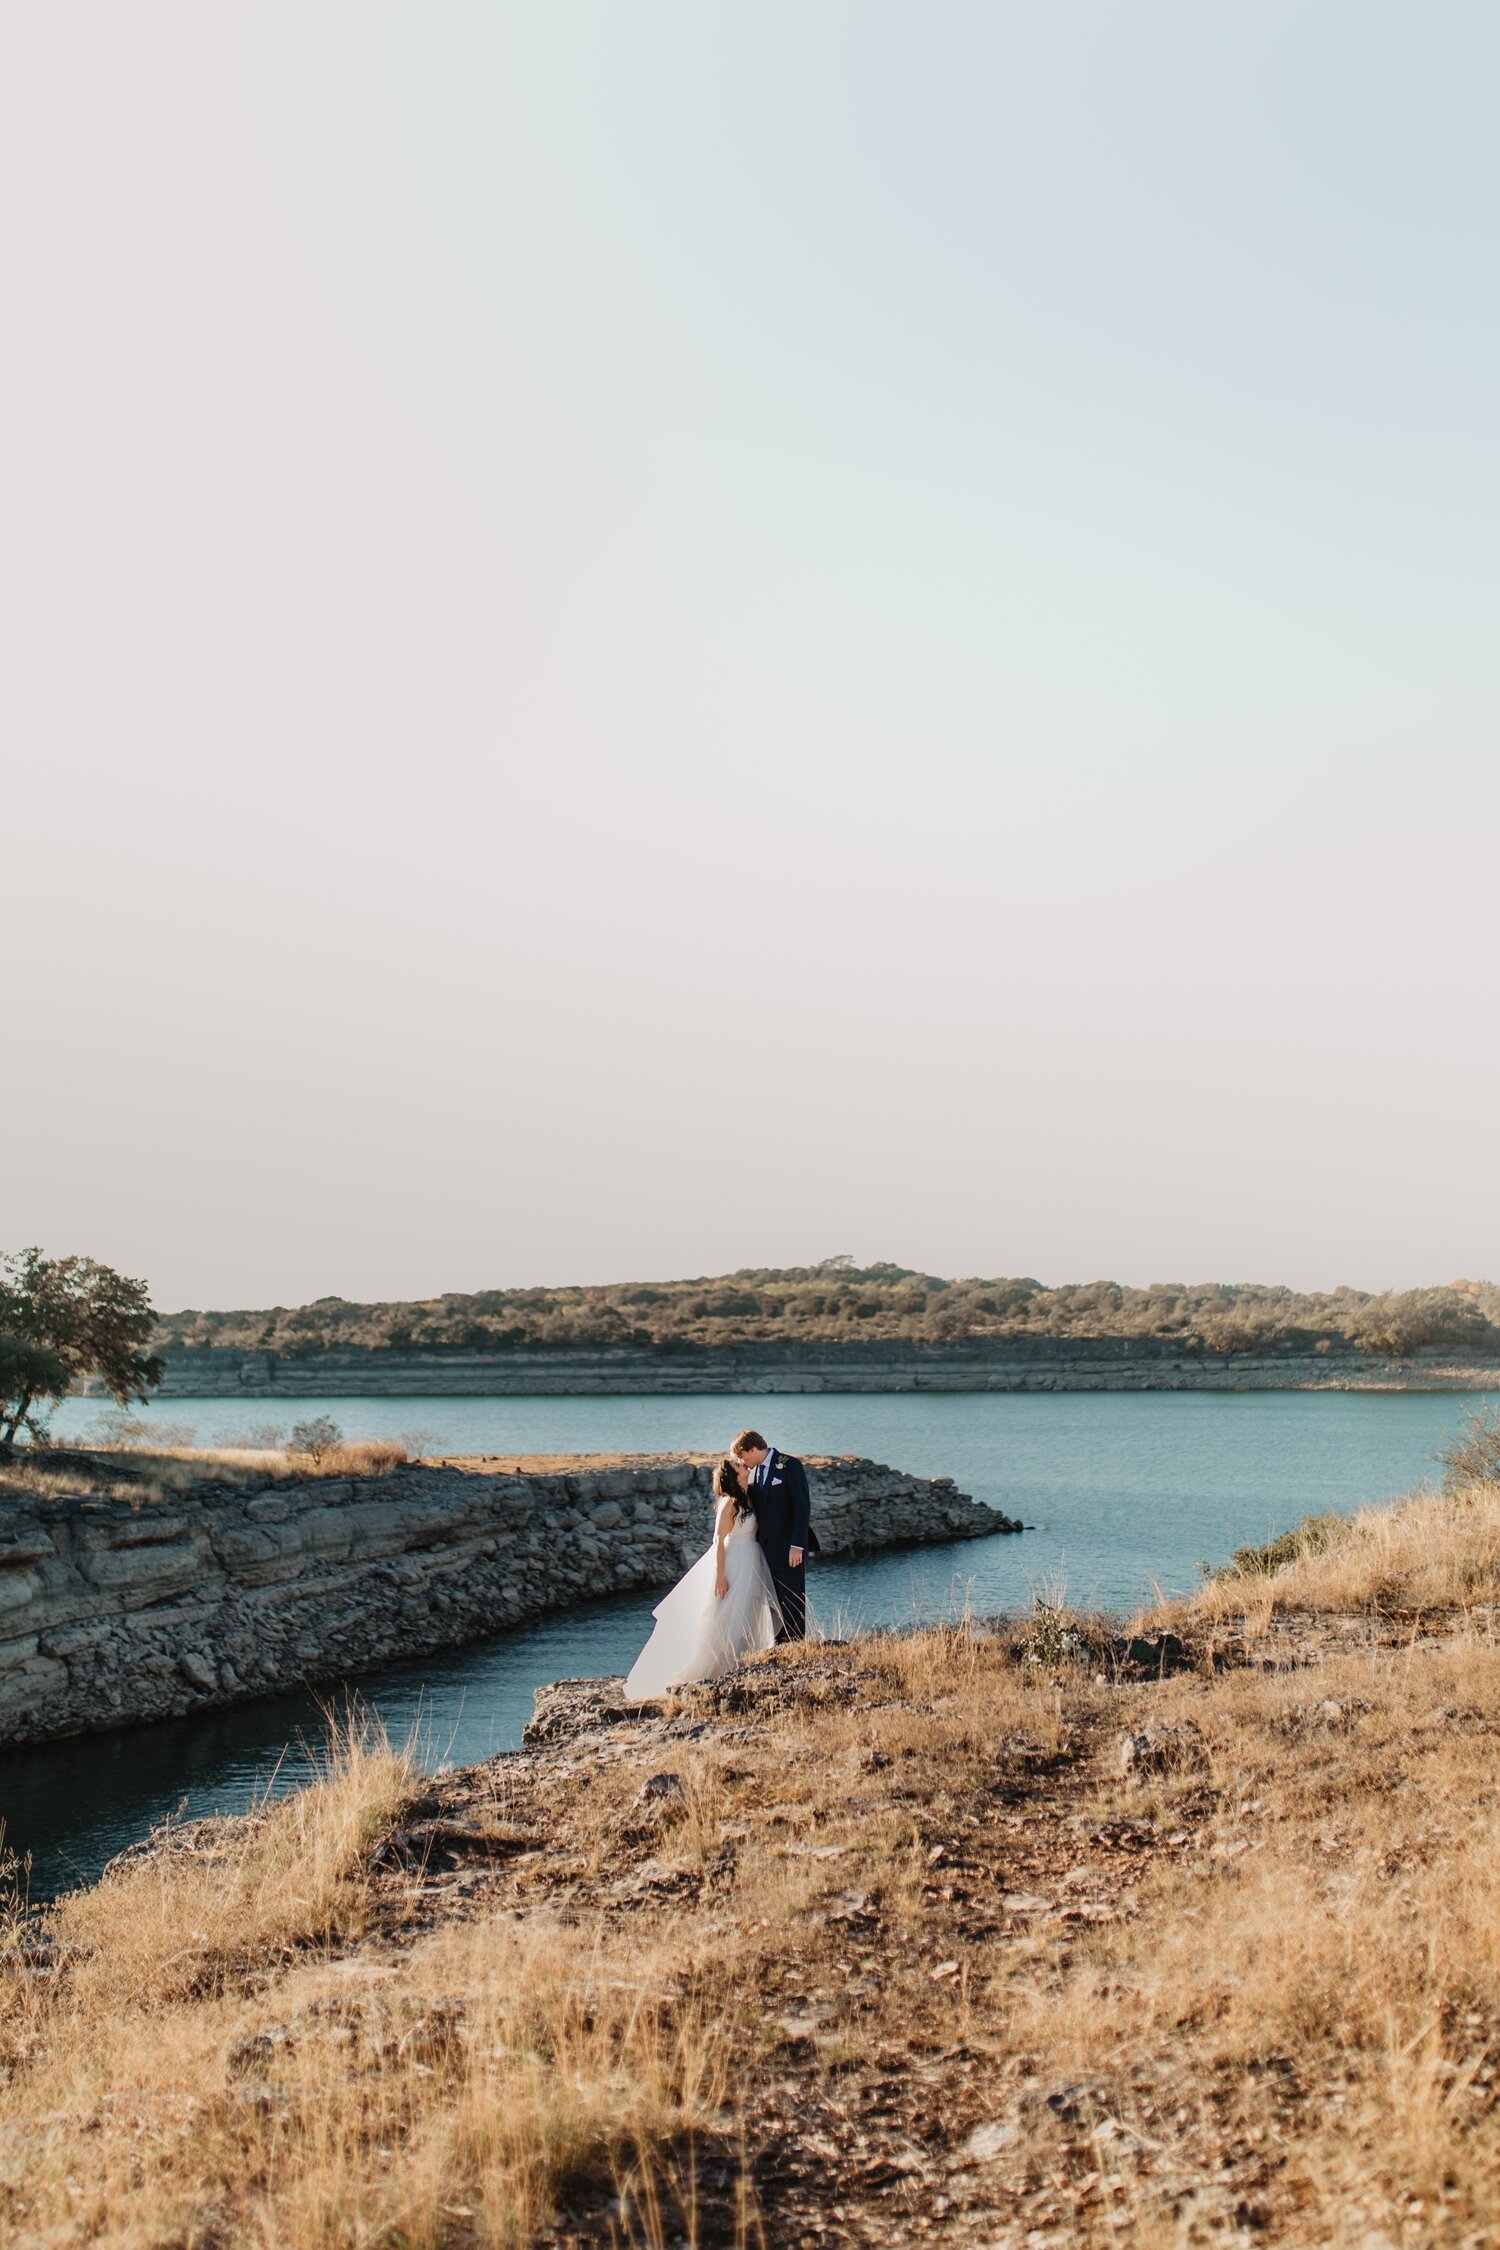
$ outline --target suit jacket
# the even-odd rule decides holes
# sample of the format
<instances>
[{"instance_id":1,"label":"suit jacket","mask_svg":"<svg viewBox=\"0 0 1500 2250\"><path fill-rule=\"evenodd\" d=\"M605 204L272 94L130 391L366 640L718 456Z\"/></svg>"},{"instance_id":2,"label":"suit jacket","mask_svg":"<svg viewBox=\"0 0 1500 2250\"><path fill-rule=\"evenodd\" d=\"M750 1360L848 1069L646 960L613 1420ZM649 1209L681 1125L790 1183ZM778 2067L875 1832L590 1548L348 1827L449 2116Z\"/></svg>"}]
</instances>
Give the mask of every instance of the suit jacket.
<instances>
[{"instance_id":1,"label":"suit jacket","mask_svg":"<svg viewBox=\"0 0 1500 2250\"><path fill-rule=\"evenodd\" d=\"M771 1560L785 1569L787 1553L793 1547L811 1550L810 1497L807 1475L801 1460L773 1449L769 1451L758 1481L752 1488L757 1520L757 1538Z\"/></svg>"}]
</instances>

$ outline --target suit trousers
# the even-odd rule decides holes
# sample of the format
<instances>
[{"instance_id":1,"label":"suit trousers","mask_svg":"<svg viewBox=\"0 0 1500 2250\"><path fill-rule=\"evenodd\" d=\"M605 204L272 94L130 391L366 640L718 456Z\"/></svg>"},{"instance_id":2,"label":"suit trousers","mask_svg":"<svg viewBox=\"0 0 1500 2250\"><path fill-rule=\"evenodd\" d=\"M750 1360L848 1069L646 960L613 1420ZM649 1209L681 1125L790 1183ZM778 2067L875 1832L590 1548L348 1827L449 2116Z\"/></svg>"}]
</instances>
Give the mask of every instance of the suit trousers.
<instances>
[{"instance_id":1,"label":"suit trousers","mask_svg":"<svg viewBox=\"0 0 1500 2250\"><path fill-rule=\"evenodd\" d=\"M767 1546L765 1551L782 1620L776 1637L778 1643L803 1640L806 1636L806 1558L794 1568L787 1559L788 1547L782 1542L776 1550Z\"/></svg>"}]
</instances>

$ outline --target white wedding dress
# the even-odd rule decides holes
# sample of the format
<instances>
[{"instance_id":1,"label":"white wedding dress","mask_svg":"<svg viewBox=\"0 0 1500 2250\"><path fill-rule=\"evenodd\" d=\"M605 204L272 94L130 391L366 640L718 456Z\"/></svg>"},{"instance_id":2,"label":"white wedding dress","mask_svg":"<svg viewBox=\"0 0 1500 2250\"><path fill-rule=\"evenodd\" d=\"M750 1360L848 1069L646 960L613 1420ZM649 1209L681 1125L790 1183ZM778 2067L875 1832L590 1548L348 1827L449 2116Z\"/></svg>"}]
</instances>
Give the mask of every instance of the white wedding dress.
<instances>
[{"instance_id":1,"label":"white wedding dress","mask_svg":"<svg viewBox=\"0 0 1500 2250\"><path fill-rule=\"evenodd\" d=\"M676 1685L719 1677L733 1669L747 1654L772 1647L782 1620L768 1565L757 1540L753 1515L736 1520L723 1546L728 1593L720 1599L714 1592L717 1567L716 1540L654 1609L655 1629L626 1679L627 1701L651 1700Z\"/></svg>"}]
</instances>

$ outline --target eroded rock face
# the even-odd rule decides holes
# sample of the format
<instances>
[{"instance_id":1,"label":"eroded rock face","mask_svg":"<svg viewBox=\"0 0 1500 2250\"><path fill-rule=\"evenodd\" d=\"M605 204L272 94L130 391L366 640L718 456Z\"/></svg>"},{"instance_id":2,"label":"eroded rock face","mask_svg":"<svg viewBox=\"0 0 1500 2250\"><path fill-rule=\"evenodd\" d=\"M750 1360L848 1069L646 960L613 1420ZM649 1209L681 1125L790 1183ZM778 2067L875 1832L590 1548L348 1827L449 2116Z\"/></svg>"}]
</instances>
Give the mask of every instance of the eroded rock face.
<instances>
[{"instance_id":1,"label":"eroded rock face","mask_svg":"<svg viewBox=\"0 0 1500 2250\"><path fill-rule=\"evenodd\" d=\"M569 1739L579 1734L609 1729L620 1722L638 1715L637 1708L626 1703L623 1678L558 1680L538 1688L533 1695L533 1716L524 1729L523 1741L530 1747Z\"/></svg>"},{"instance_id":2,"label":"eroded rock face","mask_svg":"<svg viewBox=\"0 0 1500 2250\"><path fill-rule=\"evenodd\" d=\"M1500 1371L1471 1353L1432 1347L1400 1360L1378 1357L1349 1346L1326 1353L1287 1345L1240 1352L1189 1351L1177 1338L1021 1336L976 1341L880 1341L746 1345L678 1353L619 1347L490 1351L338 1348L289 1355L232 1347L168 1347L161 1395L184 1398L325 1398L329 1396L591 1396L1064 1391L1359 1389L1482 1390L1500 1383Z\"/></svg>"},{"instance_id":3,"label":"eroded rock face","mask_svg":"<svg viewBox=\"0 0 1500 2250\"><path fill-rule=\"evenodd\" d=\"M135 1496L16 1502L0 1497L0 1742L34 1741L224 1704L476 1638L599 1594L669 1585L707 1546L712 1521L711 1460L675 1456L546 1464L546 1472L486 1460L424 1462L371 1478L282 1478L256 1486L208 1482L158 1503ZM940 1480L918 1479L865 1459L810 1460L816 1530L827 1555L1017 1531L1020 1526Z\"/></svg>"}]
</instances>

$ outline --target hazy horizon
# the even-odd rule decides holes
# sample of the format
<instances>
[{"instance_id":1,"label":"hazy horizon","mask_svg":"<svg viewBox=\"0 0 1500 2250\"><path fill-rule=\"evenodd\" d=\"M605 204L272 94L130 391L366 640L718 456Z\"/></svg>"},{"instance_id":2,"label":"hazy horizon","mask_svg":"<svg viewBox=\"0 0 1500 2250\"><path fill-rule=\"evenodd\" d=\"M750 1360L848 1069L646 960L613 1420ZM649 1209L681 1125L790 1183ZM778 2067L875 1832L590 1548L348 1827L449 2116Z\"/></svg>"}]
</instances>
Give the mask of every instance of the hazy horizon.
<instances>
[{"instance_id":1,"label":"hazy horizon","mask_svg":"<svg viewBox=\"0 0 1500 2250\"><path fill-rule=\"evenodd\" d=\"M1500 1216L1484 1203L1500 1096L1492 997L1500 689L1492 648L1500 556L1494 85L1500 18L1473 0L1067 6L571 0L147 3L131 10L15 12L0 103L10 349L0 370L0 739L6 744L0 934L11 976L0 1245L86 1251L148 1280L161 1307L229 1308L793 1265L860 1244L942 1275L1263 1275L1299 1288L1410 1286L1500 1272Z\"/></svg>"}]
</instances>

